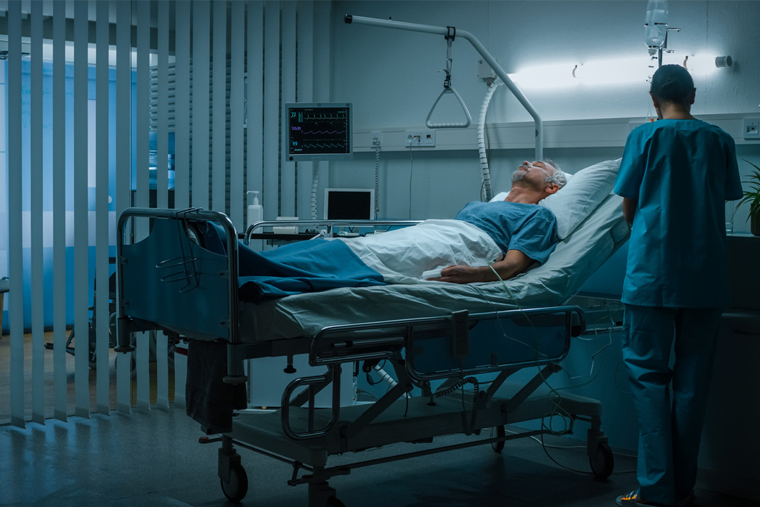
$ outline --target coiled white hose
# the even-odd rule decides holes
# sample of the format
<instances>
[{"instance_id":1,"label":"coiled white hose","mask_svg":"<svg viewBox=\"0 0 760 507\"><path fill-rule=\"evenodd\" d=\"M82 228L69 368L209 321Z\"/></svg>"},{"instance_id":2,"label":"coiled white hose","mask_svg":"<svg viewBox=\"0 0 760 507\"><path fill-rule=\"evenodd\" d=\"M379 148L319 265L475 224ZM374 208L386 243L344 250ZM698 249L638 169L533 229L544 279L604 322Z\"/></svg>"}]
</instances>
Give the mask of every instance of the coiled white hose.
<instances>
[{"instance_id":1,"label":"coiled white hose","mask_svg":"<svg viewBox=\"0 0 760 507\"><path fill-rule=\"evenodd\" d=\"M312 162L312 169L313 177L311 195L311 220L317 220L317 191L319 179L319 161Z\"/></svg>"},{"instance_id":2,"label":"coiled white hose","mask_svg":"<svg viewBox=\"0 0 760 507\"><path fill-rule=\"evenodd\" d=\"M386 372L377 364L372 367L381 377L381 381L385 382L390 386L389 389L395 387L398 383L393 377ZM411 398L412 396L410 392L408 392L403 395L407 398Z\"/></svg>"},{"instance_id":3,"label":"coiled white hose","mask_svg":"<svg viewBox=\"0 0 760 507\"><path fill-rule=\"evenodd\" d=\"M374 365L373 369L379 374L381 375L381 381L387 382L390 386L391 388L396 386L397 382L386 372L378 365Z\"/></svg>"},{"instance_id":4,"label":"coiled white hose","mask_svg":"<svg viewBox=\"0 0 760 507\"><path fill-rule=\"evenodd\" d=\"M487 158L485 140L485 123L488 106L495 90L499 86L505 84L499 79L495 79L489 87L483 101L481 108L478 122L477 135L481 169L481 175L486 197L486 201L490 201L492 194L490 171Z\"/></svg>"}]
</instances>

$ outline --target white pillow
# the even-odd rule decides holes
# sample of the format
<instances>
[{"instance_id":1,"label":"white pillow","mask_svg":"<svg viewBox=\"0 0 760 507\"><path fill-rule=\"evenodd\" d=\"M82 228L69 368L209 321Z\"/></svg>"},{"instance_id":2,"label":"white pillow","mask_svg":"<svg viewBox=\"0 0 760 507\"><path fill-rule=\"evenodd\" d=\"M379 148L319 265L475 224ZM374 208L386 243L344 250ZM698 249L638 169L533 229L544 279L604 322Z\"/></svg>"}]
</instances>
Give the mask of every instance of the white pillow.
<instances>
[{"instance_id":1,"label":"white pillow","mask_svg":"<svg viewBox=\"0 0 760 507\"><path fill-rule=\"evenodd\" d=\"M509 194L509 192L501 192L492 198L489 202L491 202L502 201L506 199Z\"/></svg>"},{"instance_id":2,"label":"white pillow","mask_svg":"<svg viewBox=\"0 0 760 507\"><path fill-rule=\"evenodd\" d=\"M558 234L560 240L567 238L599 205L612 191L615 183L620 165L621 159L600 162L575 173L572 179L561 190L538 203L552 210L557 218Z\"/></svg>"},{"instance_id":3,"label":"white pillow","mask_svg":"<svg viewBox=\"0 0 760 507\"><path fill-rule=\"evenodd\" d=\"M539 204L547 207L554 213L557 219L558 236L561 241L567 238L599 205L612 191L620 165L621 159L600 162L571 175L566 173L569 182L562 189L539 202ZM508 196L508 192L501 192L489 202L503 200Z\"/></svg>"}]
</instances>

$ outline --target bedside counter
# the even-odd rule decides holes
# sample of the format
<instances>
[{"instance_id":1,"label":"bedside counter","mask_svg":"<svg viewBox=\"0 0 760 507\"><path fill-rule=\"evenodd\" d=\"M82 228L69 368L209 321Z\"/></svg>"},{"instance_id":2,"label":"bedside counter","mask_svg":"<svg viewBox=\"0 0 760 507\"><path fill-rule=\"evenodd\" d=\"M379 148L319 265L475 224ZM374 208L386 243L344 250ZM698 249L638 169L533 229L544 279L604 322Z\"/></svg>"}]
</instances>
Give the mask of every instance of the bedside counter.
<instances>
[{"instance_id":1,"label":"bedside counter","mask_svg":"<svg viewBox=\"0 0 760 507\"><path fill-rule=\"evenodd\" d=\"M757 423L760 419L760 237L744 234L727 235L729 273L733 303L723 314L721 330L715 353L715 362L699 459L699 480L701 487L760 503L760 434Z\"/></svg>"}]
</instances>

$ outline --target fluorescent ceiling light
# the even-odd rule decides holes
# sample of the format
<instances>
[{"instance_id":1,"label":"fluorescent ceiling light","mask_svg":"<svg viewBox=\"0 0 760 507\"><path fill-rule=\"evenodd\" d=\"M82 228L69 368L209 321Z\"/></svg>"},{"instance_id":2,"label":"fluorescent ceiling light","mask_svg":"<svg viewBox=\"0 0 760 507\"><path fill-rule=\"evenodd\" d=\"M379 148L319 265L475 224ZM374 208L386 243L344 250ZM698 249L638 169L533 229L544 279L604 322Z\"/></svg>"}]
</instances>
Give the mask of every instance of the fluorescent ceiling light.
<instances>
[{"instance_id":1,"label":"fluorescent ceiling light","mask_svg":"<svg viewBox=\"0 0 760 507\"><path fill-rule=\"evenodd\" d=\"M568 62L527 67L508 76L519 86L525 89L558 89L582 86L587 87L614 86L644 82L649 80L657 68L657 59L650 59L646 54L641 56L589 61L584 63ZM685 57L686 67L694 78L709 76L717 71L714 55L698 54ZM682 59L678 64L684 64Z\"/></svg>"}]
</instances>

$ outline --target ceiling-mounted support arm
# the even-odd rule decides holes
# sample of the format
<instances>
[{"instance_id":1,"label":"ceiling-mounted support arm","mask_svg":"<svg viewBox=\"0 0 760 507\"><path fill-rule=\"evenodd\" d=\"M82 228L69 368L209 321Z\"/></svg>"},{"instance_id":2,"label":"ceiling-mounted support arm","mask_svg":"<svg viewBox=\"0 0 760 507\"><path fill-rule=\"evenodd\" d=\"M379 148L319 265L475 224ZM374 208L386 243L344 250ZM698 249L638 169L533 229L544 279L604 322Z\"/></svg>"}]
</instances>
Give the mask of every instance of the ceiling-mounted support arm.
<instances>
[{"instance_id":1,"label":"ceiling-mounted support arm","mask_svg":"<svg viewBox=\"0 0 760 507\"><path fill-rule=\"evenodd\" d=\"M508 76L504 70L474 35L464 30L457 30L456 35L469 41L475 49L491 67L498 76L532 117L534 121L536 133L536 139L535 158L540 161L543 157L543 123L538 113L519 89ZM391 28L437 35L448 36L451 31L446 27L440 27L358 16L347 14L344 19L347 24L362 24L387 28Z\"/></svg>"}]
</instances>

